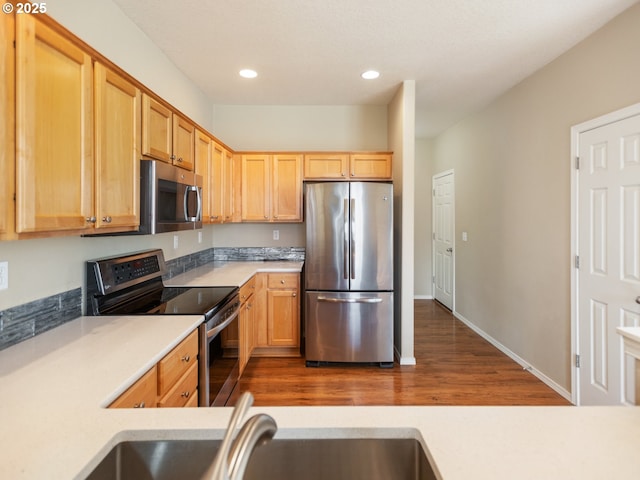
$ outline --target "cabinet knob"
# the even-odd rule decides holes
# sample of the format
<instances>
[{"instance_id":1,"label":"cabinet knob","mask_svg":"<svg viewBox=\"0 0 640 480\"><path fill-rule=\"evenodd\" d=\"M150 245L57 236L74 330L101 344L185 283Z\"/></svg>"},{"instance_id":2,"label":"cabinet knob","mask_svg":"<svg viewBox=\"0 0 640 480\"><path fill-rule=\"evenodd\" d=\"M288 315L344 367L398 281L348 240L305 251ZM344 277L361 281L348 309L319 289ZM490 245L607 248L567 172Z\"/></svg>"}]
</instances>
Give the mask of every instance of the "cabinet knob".
<instances>
[{"instance_id":1,"label":"cabinet knob","mask_svg":"<svg viewBox=\"0 0 640 480\"><path fill-rule=\"evenodd\" d=\"M297 296L297 293L293 293L292 296L295 297Z\"/></svg>"},{"instance_id":2,"label":"cabinet knob","mask_svg":"<svg viewBox=\"0 0 640 480\"><path fill-rule=\"evenodd\" d=\"M106 216L102 218L102 221L106 223L111 223L112 221L112 217L110 216Z\"/></svg>"},{"instance_id":3,"label":"cabinet knob","mask_svg":"<svg viewBox=\"0 0 640 480\"><path fill-rule=\"evenodd\" d=\"M96 223L97 220L95 216L90 216L92 217L86 217L86 222L89 223Z\"/></svg>"},{"instance_id":4,"label":"cabinet knob","mask_svg":"<svg viewBox=\"0 0 640 480\"><path fill-rule=\"evenodd\" d=\"M172 154L170 157L171 160L175 160L176 158L176 156Z\"/></svg>"},{"instance_id":5,"label":"cabinet knob","mask_svg":"<svg viewBox=\"0 0 640 480\"><path fill-rule=\"evenodd\" d=\"M181 360L185 362L189 362L190 360L190 356L188 355L186 355L182 357Z\"/></svg>"},{"instance_id":6,"label":"cabinet knob","mask_svg":"<svg viewBox=\"0 0 640 480\"><path fill-rule=\"evenodd\" d=\"M182 392L181 395L184 398L189 398L190 394L190 392L188 391L184 391L186 392Z\"/></svg>"},{"instance_id":7,"label":"cabinet knob","mask_svg":"<svg viewBox=\"0 0 640 480\"><path fill-rule=\"evenodd\" d=\"M145 403L143 400L142 402L134 404L133 408L145 408Z\"/></svg>"},{"instance_id":8,"label":"cabinet knob","mask_svg":"<svg viewBox=\"0 0 640 480\"><path fill-rule=\"evenodd\" d=\"M345 175L345 173L343 172L341 172L341 176L344 177Z\"/></svg>"},{"instance_id":9,"label":"cabinet knob","mask_svg":"<svg viewBox=\"0 0 640 480\"><path fill-rule=\"evenodd\" d=\"M285 284L285 280L283 279L281 279L280 283L283 284Z\"/></svg>"},{"instance_id":10,"label":"cabinet knob","mask_svg":"<svg viewBox=\"0 0 640 480\"><path fill-rule=\"evenodd\" d=\"M179 163L183 162L183 158L181 157L180 156L177 160L179 161L177 162L181 162Z\"/></svg>"}]
</instances>

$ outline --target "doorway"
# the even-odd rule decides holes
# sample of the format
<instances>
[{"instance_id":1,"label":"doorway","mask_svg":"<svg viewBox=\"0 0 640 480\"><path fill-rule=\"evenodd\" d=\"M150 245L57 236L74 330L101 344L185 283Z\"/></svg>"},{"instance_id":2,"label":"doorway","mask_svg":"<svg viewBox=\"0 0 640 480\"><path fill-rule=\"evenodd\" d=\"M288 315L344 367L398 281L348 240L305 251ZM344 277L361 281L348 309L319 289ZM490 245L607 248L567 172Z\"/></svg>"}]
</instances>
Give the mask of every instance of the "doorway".
<instances>
[{"instance_id":1,"label":"doorway","mask_svg":"<svg viewBox=\"0 0 640 480\"><path fill-rule=\"evenodd\" d=\"M574 262L572 277L572 339L574 352L572 374L573 400L576 405L608 405L635 404L635 380L634 361L624 356L622 338L615 329L622 326L640 326L640 304L635 302L640 290L640 103L633 106L572 127L572 157L575 163L572 176L572 251Z\"/></svg>"},{"instance_id":2,"label":"doorway","mask_svg":"<svg viewBox=\"0 0 640 480\"><path fill-rule=\"evenodd\" d=\"M432 239L433 243L433 255L432 264L434 269L433 280L433 286L434 298L450 310L454 312L455 282L455 203L454 170L450 170L434 175L432 179L433 211Z\"/></svg>"}]
</instances>

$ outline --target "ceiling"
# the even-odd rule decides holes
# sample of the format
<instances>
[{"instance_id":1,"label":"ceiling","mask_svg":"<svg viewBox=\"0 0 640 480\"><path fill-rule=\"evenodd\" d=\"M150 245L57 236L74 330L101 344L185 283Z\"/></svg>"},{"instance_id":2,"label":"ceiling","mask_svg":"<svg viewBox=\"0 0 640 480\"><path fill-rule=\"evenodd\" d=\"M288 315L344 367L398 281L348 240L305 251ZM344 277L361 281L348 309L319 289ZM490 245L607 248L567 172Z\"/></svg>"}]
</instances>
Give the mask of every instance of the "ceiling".
<instances>
[{"instance_id":1,"label":"ceiling","mask_svg":"<svg viewBox=\"0 0 640 480\"><path fill-rule=\"evenodd\" d=\"M416 80L416 137L423 138L434 136L475 110L480 108L567 50L638 0L415 0L180 0L114 0L128 17L217 105L385 105L390 101L402 80ZM380 71L381 77L366 82L359 75L368 68ZM238 72L245 67L258 71L258 77L250 80L239 77Z\"/></svg>"}]
</instances>

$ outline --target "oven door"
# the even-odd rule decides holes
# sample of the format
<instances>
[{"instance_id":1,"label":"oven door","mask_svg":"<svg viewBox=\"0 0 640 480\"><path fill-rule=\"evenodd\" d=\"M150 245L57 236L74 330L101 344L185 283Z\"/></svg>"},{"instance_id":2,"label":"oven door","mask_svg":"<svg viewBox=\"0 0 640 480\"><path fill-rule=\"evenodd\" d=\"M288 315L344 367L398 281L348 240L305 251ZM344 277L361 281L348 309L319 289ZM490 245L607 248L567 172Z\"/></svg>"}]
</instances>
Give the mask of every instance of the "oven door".
<instances>
[{"instance_id":1,"label":"oven door","mask_svg":"<svg viewBox=\"0 0 640 480\"><path fill-rule=\"evenodd\" d=\"M211 329L204 323L199 328L200 343L199 394L199 406L224 406L229 398L239 378L239 366L237 342L238 324L238 315L237 310L232 316L221 324Z\"/></svg>"}]
</instances>

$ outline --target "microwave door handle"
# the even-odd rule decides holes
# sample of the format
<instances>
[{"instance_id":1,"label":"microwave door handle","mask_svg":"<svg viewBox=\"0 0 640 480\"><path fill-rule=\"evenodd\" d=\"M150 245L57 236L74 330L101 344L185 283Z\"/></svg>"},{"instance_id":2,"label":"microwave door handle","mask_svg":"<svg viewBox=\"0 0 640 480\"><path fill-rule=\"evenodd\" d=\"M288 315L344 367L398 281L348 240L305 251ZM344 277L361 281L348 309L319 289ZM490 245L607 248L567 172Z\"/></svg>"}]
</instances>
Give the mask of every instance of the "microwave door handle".
<instances>
[{"instance_id":1,"label":"microwave door handle","mask_svg":"<svg viewBox=\"0 0 640 480\"><path fill-rule=\"evenodd\" d=\"M200 192L197 186L189 186L185 188L184 201L184 216L186 221L196 221L200 218L201 206L201 199ZM196 209L196 213L194 217L189 217L188 204L188 197L191 192L195 192L197 203Z\"/></svg>"},{"instance_id":2,"label":"microwave door handle","mask_svg":"<svg viewBox=\"0 0 640 480\"><path fill-rule=\"evenodd\" d=\"M184 215L184 220L187 221L189 220L188 211L188 198L190 189L191 188L187 186L184 191L183 205Z\"/></svg>"},{"instance_id":3,"label":"microwave door handle","mask_svg":"<svg viewBox=\"0 0 640 480\"><path fill-rule=\"evenodd\" d=\"M201 189L200 189L196 186L193 187L196 193L197 205L197 209L196 216L194 220L197 221L202 218L201 214L202 208L202 204Z\"/></svg>"}]
</instances>

